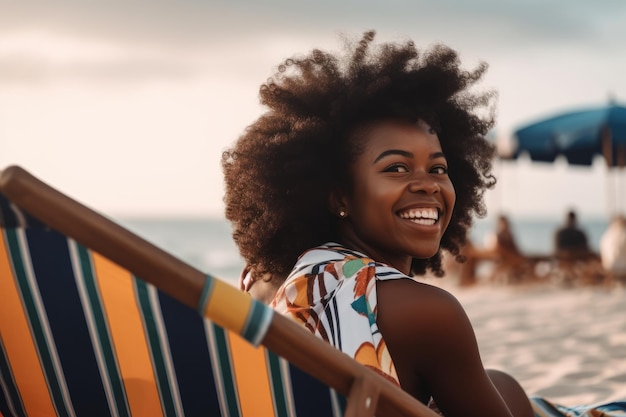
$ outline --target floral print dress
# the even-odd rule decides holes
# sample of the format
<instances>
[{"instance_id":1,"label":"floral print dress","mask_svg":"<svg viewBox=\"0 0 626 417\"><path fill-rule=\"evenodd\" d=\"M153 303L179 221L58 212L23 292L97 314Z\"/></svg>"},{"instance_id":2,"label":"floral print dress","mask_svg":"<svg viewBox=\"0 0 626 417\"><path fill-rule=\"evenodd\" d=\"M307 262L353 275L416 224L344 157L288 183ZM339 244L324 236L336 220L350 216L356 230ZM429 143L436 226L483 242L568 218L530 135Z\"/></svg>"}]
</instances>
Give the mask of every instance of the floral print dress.
<instances>
[{"instance_id":1,"label":"floral print dress","mask_svg":"<svg viewBox=\"0 0 626 417\"><path fill-rule=\"evenodd\" d=\"M328 243L307 251L300 257L292 272L278 291L271 305L277 311L290 317L317 336L384 377L399 386L398 377L386 344L376 324L377 306L376 280L411 279L396 269L374 261L363 254L346 248L336 243Z\"/></svg>"}]
</instances>

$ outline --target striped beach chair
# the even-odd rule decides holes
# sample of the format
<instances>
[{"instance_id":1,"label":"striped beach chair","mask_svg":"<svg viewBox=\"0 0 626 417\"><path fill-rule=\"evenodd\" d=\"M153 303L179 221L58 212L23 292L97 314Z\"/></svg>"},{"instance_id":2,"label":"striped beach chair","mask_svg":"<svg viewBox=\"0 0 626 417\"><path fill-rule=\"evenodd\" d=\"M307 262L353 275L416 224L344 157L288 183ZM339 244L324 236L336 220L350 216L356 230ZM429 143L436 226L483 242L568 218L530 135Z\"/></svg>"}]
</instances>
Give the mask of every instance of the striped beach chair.
<instances>
[{"instance_id":1,"label":"striped beach chair","mask_svg":"<svg viewBox=\"0 0 626 417\"><path fill-rule=\"evenodd\" d=\"M0 416L255 416L415 416L436 415L408 394L255 300L224 282L204 274L52 188L18 167L9 167L0 176Z\"/></svg>"}]
</instances>

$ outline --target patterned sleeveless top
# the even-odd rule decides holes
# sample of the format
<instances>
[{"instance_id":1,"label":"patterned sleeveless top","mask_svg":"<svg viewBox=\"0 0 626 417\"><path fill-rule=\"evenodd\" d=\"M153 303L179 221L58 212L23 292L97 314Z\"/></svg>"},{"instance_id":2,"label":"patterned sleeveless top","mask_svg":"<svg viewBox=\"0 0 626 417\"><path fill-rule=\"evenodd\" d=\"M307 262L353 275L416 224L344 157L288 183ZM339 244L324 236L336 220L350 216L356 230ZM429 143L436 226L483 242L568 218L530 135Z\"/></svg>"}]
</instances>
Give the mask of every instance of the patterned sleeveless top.
<instances>
[{"instance_id":1,"label":"patterned sleeveless top","mask_svg":"<svg viewBox=\"0 0 626 417\"><path fill-rule=\"evenodd\" d=\"M363 254L346 248L336 243L327 243L321 246L311 249L302 254L291 273L278 291L271 305L277 311L290 317L317 336L384 377L399 386L399 380L389 352L376 323L377 309L376 280L411 279L396 269L374 261Z\"/></svg>"}]
</instances>

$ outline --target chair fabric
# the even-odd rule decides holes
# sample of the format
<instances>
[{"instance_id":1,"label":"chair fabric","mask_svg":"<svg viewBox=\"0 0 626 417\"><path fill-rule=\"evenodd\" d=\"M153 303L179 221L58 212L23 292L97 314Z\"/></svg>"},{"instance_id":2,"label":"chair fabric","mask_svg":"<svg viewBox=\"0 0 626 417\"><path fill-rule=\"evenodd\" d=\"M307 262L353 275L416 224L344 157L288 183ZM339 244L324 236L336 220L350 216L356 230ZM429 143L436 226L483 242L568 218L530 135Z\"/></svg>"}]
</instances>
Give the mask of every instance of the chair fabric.
<instances>
[{"instance_id":1,"label":"chair fabric","mask_svg":"<svg viewBox=\"0 0 626 417\"><path fill-rule=\"evenodd\" d=\"M0 243L0 416L341 416L345 407L345 398L263 347L255 347L237 334L220 327L109 260L48 227L18 209L0 194L0 224L3 228Z\"/></svg>"}]
</instances>

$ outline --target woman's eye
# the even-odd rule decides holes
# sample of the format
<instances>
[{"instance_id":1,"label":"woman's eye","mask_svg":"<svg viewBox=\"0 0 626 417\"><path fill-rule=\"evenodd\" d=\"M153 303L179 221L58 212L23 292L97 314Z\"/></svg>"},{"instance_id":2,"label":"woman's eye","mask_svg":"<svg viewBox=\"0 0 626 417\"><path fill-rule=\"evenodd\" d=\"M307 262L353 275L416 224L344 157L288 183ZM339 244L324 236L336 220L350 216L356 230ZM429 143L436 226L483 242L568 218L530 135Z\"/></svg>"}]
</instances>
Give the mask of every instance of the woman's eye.
<instances>
[{"instance_id":1,"label":"woman's eye","mask_svg":"<svg viewBox=\"0 0 626 417\"><path fill-rule=\"evenodd\" d=\"M395 164L391 165L385 169L385 172L392 172L403 173L408 172L408 168L404 165L400 164Z\"/></svg>"},{"instance_id":2,"label":"woman's eye","mask_svg":"<svg viewBox=\"0 0 626 417\"><path fill-rule=\"evenodd\" d=\"M446 166L440 165L441 166L436 166L430 171L436 174L446 174L448 173L448 169Z\"/></svg>"}]
</instances>

